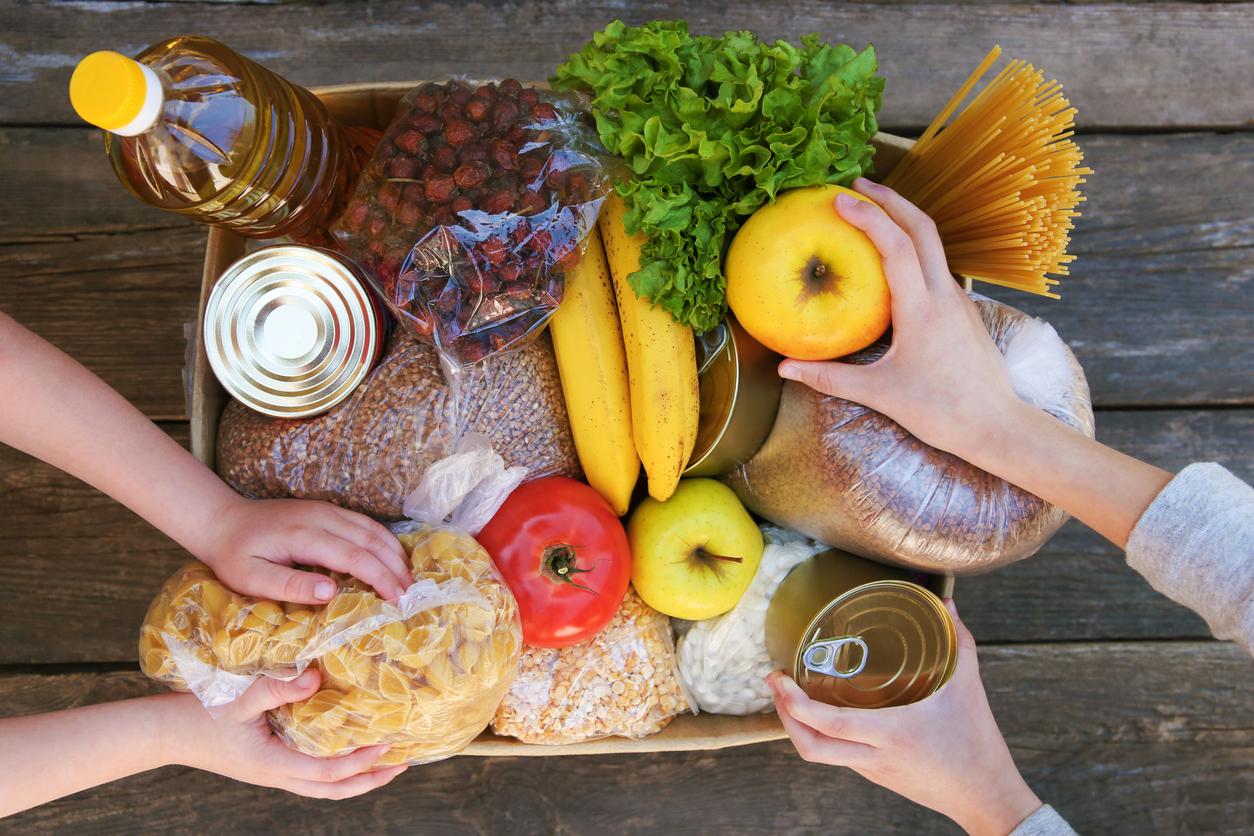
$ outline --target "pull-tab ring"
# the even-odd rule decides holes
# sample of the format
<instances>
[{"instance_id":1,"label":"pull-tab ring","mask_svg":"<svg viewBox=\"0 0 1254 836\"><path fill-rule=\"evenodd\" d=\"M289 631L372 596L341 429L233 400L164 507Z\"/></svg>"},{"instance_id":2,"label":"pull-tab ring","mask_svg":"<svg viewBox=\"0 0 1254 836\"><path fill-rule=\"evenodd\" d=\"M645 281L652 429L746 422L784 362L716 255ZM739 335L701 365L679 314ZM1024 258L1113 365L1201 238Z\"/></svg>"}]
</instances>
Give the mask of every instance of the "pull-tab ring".
<instances>
[{"instance_id":1,"label":"pull-tab ring","mask_svg":"<svg viewBox=\"0 0 1254 836\"><path fill-rule=\"evenodd\" d=\"M869 652L866 644L859 636L846 636L816 641L807 646L801 659L807 671L843 679L851 678L861 673L867 665ZM841 648L847 645L857 646L861 651L860 658L855 666L845 671L835 667Z\"/></svg>"},{"instance_id":2,"label":"pull-tab ring","mask_svg":"<svg viewBox=\"0 0 1254 836\"><path fill-rule=\"evenodd\" d=\"M704 374L717 358L726 348L731 338L730 329L725 323L721 323L710 332L696 338L702 356L699 359L698 376Z\"/></svg>"}]
</instances>

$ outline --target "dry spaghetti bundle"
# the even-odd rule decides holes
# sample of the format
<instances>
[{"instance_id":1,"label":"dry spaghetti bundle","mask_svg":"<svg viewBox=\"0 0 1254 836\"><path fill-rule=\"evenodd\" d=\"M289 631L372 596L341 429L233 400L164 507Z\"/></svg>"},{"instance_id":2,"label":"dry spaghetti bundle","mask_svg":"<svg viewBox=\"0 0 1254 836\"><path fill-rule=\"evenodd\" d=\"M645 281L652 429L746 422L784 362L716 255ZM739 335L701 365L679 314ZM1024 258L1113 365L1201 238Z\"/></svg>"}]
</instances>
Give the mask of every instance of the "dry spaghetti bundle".
<instances>
[{"instance_id":1,"label":"dry spaghetti bundle","mask_svg":"<svg viewBox=\"0 0 1254 836\"><path fill-rule=\"evenodd\" d=\"M1068 271L1066 265L1075 258L1066 252L1081 196L1077 188L1091 170L1079 166L1084 157L1072 139L1075 113L1057 81L1045 82L1043 74L1022 60L1011 61L949 124L945 124L1000 55L1001 49L995 46L884 182L927 212L937 224L951 270L970 278L1058 299L1051 289Z\"/></svg>"}]
</instances>

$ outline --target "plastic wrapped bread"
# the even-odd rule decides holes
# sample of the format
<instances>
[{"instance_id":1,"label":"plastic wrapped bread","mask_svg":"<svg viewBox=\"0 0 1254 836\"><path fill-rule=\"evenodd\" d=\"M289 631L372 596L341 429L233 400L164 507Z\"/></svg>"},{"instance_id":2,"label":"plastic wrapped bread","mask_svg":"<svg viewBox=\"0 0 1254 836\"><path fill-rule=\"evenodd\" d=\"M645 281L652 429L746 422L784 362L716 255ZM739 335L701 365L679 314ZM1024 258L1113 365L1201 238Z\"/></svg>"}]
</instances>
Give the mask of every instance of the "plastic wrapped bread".
<instances>
[{"instance_id":1,"label":"plastic wrapped bread","mask_svg":"<svg viewBox=\"0 0 1254 836\"><path fill-rule=\"evenodd\" d=\"M1067 519L1066 513L1034 496L951 455L924 444L887 417L861 405L819 393L799 383L786 382L776 423L760 451L725 480L751 511L775 523L856 554L927 571L975 573L1018 561L1035 553ZM1017 395L1092 438L1094 426L1088 386L1079 362L1050 325L1001 303L972 294L985 325L1004 356ZM871 363L887 349L879 344L847 359L848 363Z\"/></svg>"}]
</instances>

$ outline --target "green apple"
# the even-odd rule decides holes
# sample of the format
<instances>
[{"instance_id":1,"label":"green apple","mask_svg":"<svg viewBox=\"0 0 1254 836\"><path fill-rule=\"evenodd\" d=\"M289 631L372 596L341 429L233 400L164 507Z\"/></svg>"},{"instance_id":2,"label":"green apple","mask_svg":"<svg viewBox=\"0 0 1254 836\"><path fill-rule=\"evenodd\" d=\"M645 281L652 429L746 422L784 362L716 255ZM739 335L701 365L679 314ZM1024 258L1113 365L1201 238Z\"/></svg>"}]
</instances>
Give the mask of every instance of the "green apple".
<instances>
[{"instance_id":1,"label":"green apple","mask_svg":"<svg viewBox=\"0 0 1254 836\"><path fill-rule=\"evenodd\" d=\"M712 479L684 479L667 502L646 498L631 516L627 529L632 552L632 584L645 603L668 616L691 620L709 619L733 609L753 579L765 547L759 528L730 488Z\"/></svg>"}]
</instances>

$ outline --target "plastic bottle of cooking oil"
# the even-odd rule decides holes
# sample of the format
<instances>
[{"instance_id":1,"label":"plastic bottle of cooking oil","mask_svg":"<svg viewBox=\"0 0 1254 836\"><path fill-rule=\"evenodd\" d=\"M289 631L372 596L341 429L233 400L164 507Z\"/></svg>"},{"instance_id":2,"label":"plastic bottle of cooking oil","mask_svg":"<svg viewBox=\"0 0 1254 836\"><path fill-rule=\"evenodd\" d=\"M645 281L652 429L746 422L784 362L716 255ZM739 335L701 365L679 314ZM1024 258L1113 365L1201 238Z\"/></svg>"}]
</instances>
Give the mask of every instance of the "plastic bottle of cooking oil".
<instances>
[{"instance_id":1,"label":"plastic bottle of cooking oil","mask_svg":"<svg viewBox=\"0 0 1254 836\"><path fill-rule=\"evenodd\" d=\"M207 37L183 36L156 43L132 59L115 52L94 52L79 63L70 82L70 100L80 117L106 131L106 147L118 177L136 196L153 205L253 237L291 236L316 242L347 199L356 170L347 134L313 94Z\"/></svg>"}]
</instances>

